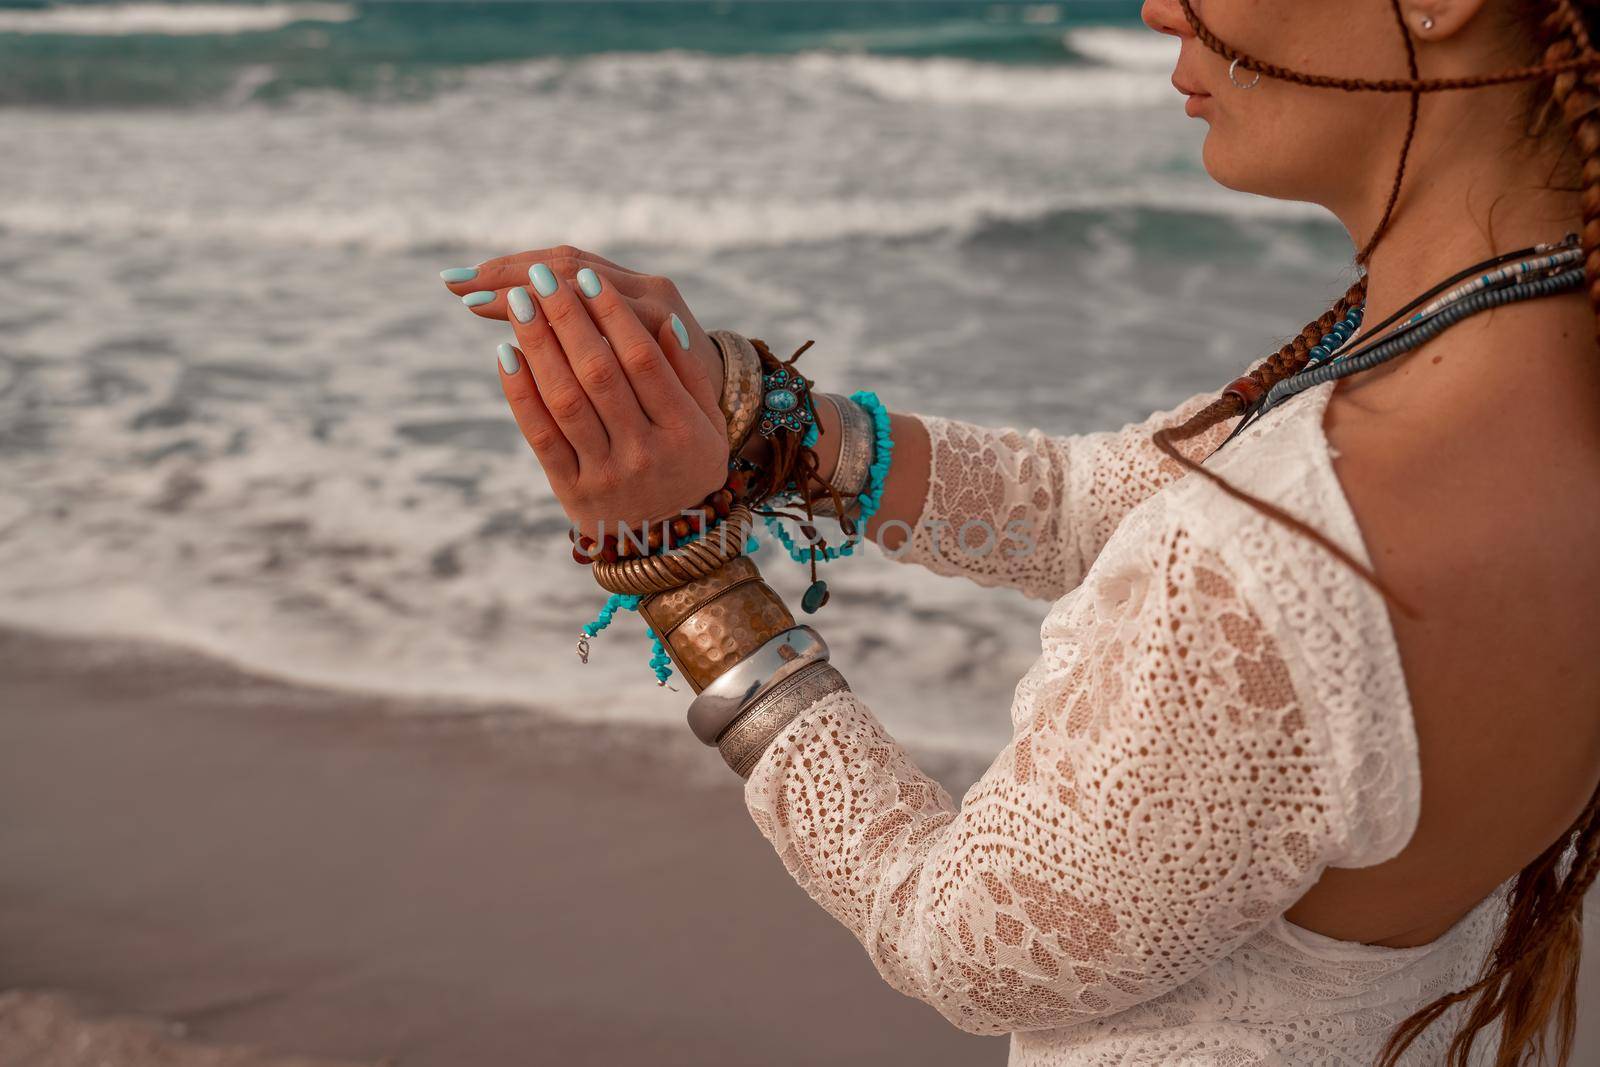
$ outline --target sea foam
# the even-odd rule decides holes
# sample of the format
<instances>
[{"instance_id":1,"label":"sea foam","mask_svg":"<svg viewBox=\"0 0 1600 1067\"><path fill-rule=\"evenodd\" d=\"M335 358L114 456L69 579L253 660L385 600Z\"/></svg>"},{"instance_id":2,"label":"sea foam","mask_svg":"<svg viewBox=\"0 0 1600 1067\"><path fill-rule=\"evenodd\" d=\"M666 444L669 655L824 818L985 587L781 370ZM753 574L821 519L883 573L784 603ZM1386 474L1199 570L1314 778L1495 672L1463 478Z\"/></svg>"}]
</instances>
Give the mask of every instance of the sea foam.
<instances>
[{"instance_id":1,"label":"sea foam","mask_svg":"<svg viewBox=\"0 0 1600 1067\"><path fill-rule=\"evenodd\" d=\"M36 9L0 10L0 33L98 36L147 35L175 36L226 35L275 30L299 21L346 22L357 17L354 7L337 3L275 3L252 5L131 3L104 5L59 5Z\"/></svg>"}]
</instances>

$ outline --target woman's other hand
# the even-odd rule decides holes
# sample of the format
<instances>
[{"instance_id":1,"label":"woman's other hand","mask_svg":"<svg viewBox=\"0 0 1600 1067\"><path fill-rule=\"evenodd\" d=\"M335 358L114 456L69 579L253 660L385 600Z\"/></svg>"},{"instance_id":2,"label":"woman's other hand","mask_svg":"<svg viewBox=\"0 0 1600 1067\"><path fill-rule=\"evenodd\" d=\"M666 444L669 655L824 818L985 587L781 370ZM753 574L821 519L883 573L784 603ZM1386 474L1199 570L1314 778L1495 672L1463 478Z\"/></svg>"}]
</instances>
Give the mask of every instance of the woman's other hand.
<instances>
[{"instance_id":1,"label":"woman's other hand","mask_svg":"<svg viewBox=\"0 0 1600 1067\"><path fill-rule=\"evenodd\" d=\"M636 308L642 301L663 308L669 295L657 281L613 267L580 265L572 277L559 276L546 262L536 260L521 269L525 284L514 284L510 267L499 267L484 280L497 283L494 300L506 308L518 344L500 346L500 380L516 419L568 515L584 534L616 533L618 524L669 518L698 503L725 483L728 455L726 425L717 402L721 365L714 343L700 333L715 357L718 376L713 389L703 363L693 352L688 322L670 307L663 310L653 330Z\"/></svg>"},{"instance_id":2,"label":"woman's other hand","mask_svg":"<svg viewBox=\"0 0 1600 1067\"><path fill-rule=\"evenodd\" d=\"M662 345L683 386L698 403L715 406L721 389L723 370L720 351L695 319L672 279L629 269L587 250L566 244L492 259L470 268L451 268L440 273L448 289L461 298L473 313L483 318L511 320L506 298L510 288L529 286L531 266L541 262L566 286L573 286L578 272L586 268L593 270L609 292L619 293L630 303L641 324L658 337L675 313L687 331L690 345L686 351L675 345Z\"/></svg>"}]
</instances>

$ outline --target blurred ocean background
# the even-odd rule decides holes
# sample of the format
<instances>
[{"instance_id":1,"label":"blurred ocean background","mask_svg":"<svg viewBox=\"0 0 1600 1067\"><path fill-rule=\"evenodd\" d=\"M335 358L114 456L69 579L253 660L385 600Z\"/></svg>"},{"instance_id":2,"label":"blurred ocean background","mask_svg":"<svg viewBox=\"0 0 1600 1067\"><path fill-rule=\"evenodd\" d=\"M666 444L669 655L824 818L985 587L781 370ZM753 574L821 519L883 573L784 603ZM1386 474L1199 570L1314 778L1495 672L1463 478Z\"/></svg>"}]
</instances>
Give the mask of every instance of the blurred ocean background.
<instances>
[{"instance_id":1,"label":"blurred ocean background","mask_svg":"<svg viewBox=\"0 0 1600 1067\"><path fill-rule=\"evenodd\" d=\"M656 688L639 619L620 618L580 667L573 639L604 598L568 555L565 518L503 405L493 356L504 327L475 319L438 283L438 269L566 241L676 280L703 326L739 329L785 352L816 339L801 365L828 390L874 387L891 407L1066 433L1115 427L1226 381L1318 311L1348 280L1349 242L1320 211L1221 190L1199 168L1202 132L1168 82L1177 45L1144 29L1132 0L1052 3L663 2L646 3L180 3L0 4L0 620L57 631L159 637L300 679L362 689L526 701L578 718L680 720L688 695ZM992 753L1007 739L1010 690L1035 655L1045 605L890 563L875 550L825 569L836 594L818 618L845 673L903 741ZM768 542L759 555L785 592L798 594L805 575Z\"/></svg>"}]
</instances>

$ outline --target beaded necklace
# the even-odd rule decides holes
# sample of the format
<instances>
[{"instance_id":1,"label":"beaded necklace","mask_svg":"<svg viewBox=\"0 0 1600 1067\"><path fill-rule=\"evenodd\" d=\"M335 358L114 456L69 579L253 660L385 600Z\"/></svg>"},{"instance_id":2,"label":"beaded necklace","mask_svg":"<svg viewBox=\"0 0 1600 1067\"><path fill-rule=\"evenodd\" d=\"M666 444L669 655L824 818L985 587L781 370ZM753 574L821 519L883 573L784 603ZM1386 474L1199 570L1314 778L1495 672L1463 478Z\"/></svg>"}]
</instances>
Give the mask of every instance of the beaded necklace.
<instances>
[{"instance_id":1,"label":"beaded necklace","mask_svg":"<svg viewBox=\"0 0 1600 1067\"><path fill-rule=\"evenodd\" d=\"M1366 333L1356 347L1344 347L1361 325L1365 305L1357 305L1310 350L1305 368L1273 385L1243 416L1223 444L1227 444L1262 415L1284 401L1319 384L1356 374L1416 349L1470 315L1507 304L1572 290L1582 285L1585 275L1577 234L1568 234L1562 241L1516 250L1473 265L1432 287Z\"/></svg>"}]
</instances>

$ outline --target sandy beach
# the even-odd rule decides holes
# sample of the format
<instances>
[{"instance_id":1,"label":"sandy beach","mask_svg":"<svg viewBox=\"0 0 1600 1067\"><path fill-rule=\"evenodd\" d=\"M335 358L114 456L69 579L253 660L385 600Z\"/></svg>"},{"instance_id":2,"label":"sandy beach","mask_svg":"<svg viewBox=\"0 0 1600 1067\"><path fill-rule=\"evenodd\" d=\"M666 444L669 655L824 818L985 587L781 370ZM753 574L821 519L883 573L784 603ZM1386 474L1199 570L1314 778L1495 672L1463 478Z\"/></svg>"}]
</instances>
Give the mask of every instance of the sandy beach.
<instances>
[{"instance_id":1,"label":"sandy beach","mask_svg":"<svg viewBox=\"0 0 1600 1067\"><path fill-rule=\"evenodd\" d=\"M968 1035L881 982L859 945L792 883L744 811L738 781L676 722L657 729L572 723L530 709L409 702L296 686L161 644L64 638L0 629L0 908L0 1063L48 1067L314 1067L336 1063L450 1067L536 1064L1003 1064L1007 1042ZM1595 1062L1600 962L1589 952L1579 1063ZM982 767L928 765L958 797Z\"/></svg>"},{"instance_id":2,"label":"sandy beach","mask_svg":"<svg viewBox=\"0 0 1600 1067\"><path fill-rule=\"evenodd\" d=\"M255 1046L282 1055L422 1067L558 1064L1002 1064L1007 1042L969 1036L881 982L861 947L793 883L745 813L738 780L677 721L657 730L562 723L525 708L462 709L301 688L158 645L59 639L0 629L0 951L0 989L29 991L0 1004L0 1063L310 1067L198 1046ZM93 1020L129 1014L160 1022L153 1032ZM119 1040L120 1054L91 1056L99 1042ZM40 1000L31 991L65 991L73 1002ZM40 1052L40 1034L55 1034L55 1053Z\"/></svg>"}]
</instances>

